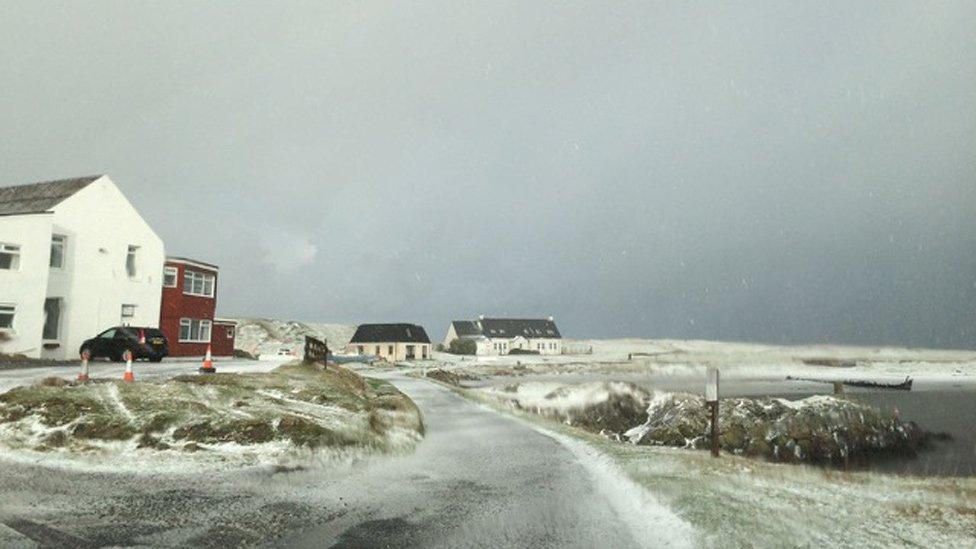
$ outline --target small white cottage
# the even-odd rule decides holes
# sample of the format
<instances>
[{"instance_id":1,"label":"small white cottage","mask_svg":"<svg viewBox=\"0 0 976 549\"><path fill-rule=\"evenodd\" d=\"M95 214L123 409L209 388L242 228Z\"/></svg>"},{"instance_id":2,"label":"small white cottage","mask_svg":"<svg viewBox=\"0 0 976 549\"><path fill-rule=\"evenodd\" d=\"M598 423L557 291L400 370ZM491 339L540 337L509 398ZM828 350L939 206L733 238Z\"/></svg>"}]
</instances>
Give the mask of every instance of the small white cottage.
<instances>
[{"instance_id":1,"label":"small white cottage","mask_svg":"<svg viewBox=\"0 0 976 549\"><path fill-rule=\"evenodd\" d=\"M412 324L365 324L359 325L347 348L347 352L351 354L377 357L389 362L420 360L430 359L430 341L426 332L423 327Z\"/></svg>"}]
</instances>

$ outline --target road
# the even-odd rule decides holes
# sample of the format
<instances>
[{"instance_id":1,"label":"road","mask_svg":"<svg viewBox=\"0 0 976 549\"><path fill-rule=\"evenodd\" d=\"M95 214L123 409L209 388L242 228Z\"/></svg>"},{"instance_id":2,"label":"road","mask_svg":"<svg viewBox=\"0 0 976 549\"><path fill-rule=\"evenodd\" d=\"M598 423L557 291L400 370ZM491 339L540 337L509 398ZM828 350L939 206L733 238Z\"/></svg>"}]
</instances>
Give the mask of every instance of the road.
<instances>
[{"instance_id":1,"label":"road","mask_svg":"<svg viewBox=\"0 0 976 549\"><path fill-rule=\"evenodd\" d=\"M251 469L203 475L133 475L45 469L30 465L0 462L0 546L57 546L62 547L135 546L395 547L623 547L688 545L686 533L665 528L673 523L666 510L653 508L644 523L641 509L620 510L620 504L582 457L563 442L516 420L476 405L432 382L397 376L391 380L421 406L428 434L413 454L283 470Z\"/></svg>"}]
</instances>

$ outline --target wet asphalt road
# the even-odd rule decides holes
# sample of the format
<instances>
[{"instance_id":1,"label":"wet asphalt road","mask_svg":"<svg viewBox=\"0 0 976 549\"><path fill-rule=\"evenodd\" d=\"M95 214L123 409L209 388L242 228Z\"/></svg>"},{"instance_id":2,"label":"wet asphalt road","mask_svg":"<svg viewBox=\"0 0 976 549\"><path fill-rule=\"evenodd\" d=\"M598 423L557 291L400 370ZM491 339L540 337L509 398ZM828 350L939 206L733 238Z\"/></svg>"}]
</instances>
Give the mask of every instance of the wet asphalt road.
<instances>
[{"instance_id":1,"label":"wet asphalt road","mask_svg":"<svg viewBox=\"0 0 976 549\"><path fill-rule=\"evenodd\" d=\"M577 458L558 442L513 419L472 404L444 388L427 381L398 377L391 380L418 403L425 416L427 436L412 455L378 458L340 465L317 465L295 470L250 469L203 475L134 475L45 469L0 461L0 547L200 546L333 547L608 547L657 546L664 540L634 539L631 526L615 514Z\"/></svg>"}]
</instances>

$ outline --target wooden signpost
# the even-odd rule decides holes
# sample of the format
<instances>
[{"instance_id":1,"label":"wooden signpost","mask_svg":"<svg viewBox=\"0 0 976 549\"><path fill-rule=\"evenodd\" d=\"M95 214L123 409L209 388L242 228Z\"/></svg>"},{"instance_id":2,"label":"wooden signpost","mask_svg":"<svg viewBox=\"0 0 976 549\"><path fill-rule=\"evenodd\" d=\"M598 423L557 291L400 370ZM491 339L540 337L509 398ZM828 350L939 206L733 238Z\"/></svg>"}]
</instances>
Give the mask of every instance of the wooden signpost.
<instances>
[{"instance_id":1,"label":"wooden signpost","mask_svg":"<svg viewBox=\"0 0 976 549\"><path fill-rule=\"evenodd\" d=\"M719 410L719 370L716 368L708 368L705 392L705 397L706 403L711 413L711 450L713 457L719 457L720 453Z\"/></svg>"}]
</instances>

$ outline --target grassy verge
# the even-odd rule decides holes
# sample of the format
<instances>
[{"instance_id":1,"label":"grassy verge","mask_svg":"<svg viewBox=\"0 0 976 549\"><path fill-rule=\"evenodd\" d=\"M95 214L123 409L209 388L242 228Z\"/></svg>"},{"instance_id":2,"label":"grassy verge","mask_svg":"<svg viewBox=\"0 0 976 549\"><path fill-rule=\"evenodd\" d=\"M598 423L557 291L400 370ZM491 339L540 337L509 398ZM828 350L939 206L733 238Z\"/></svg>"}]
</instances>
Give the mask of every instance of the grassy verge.
<instances>
[{"instance_id":1,"label":"grassy verge","mask_svg":"<svg viewBox=\"0 0 976 549\"><path fill-rule=\"evenodd\" d=\"M583 440L609 457L630 479L642 486L696 528L705 545L728 547L803 547L828 546L875 547L908 546L969 546L976 537L976 478L918 478L862 472L843 472L802 465L777 464L725 454L719 459L711 458L707 452L621 443L565 423L558 418L540 416L527 409L517 409L478 390L465 389L447 379L439 382L464 396L553 431Z\"/></svg>"},{"instance_id":2,"label":"grassy verge","mask_svg":"<svg viewBox=\"0 0 976 549\"><path fill-rule=\"evenodd\" d=\"M0 396L0 443L12 450L69 455L108 455L134 451L174 453L212 453L247 457L274 456L297 450L348 449L371 451L393 451L410 445L423 435L423 425L416 405L386 382L363 378L341 367L316 367L298 362L286 364L269 373L197 375L177 377L161 383L127 383L109 380L74 386L54 377L34 386L16 388Z\"/></svg>"},{"instance_id":3,"label":"grassy verge","mask_svg":"<svg viewBox=\"0 0 976 549\"><path fill-rule=\"evenodd\" d=\"M12 355L0 353L0 370L6 370L28 368L36 368L78 365L80 361L67 361L31 358L24 355Z\"/></svg>"}]
</instances>

